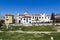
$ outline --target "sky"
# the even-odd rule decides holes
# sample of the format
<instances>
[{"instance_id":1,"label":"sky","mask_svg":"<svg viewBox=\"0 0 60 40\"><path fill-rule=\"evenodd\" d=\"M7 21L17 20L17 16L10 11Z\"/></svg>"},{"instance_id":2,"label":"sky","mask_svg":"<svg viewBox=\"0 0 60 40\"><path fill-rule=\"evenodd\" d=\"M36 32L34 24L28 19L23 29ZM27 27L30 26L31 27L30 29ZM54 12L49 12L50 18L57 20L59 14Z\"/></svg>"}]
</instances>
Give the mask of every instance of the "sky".
<instances>
[{"instance_id":1,"label":"sky","mask_svg":"<svg viewBox=\"0 0 60 40\"><path fill-rule=\"evenodd\" d=\"M55 14L60 13L60 0L0 0L0 16L3 15L3 16L8 13L12 14L16 16L17 13L23 14L24 12L24 10L28 10L29 14L35 14L44 13L50 15L53 11Z\"/></svg>"}]
</instances>

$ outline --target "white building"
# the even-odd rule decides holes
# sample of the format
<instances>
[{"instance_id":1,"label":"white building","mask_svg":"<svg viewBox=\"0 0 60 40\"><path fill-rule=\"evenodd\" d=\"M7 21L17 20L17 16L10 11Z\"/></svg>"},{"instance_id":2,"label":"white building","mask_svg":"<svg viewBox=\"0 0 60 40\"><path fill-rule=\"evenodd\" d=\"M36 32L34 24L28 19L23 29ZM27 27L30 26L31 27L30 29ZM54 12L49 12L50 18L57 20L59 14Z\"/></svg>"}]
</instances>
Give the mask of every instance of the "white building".
<instances>
[{"instance_id":1,"label":"white building","mask_svg":"<svg viewBox=\"0 0 60 40\"><path fill-rule=\"evenodd\" d=\"M31 16L25 16L23 17L22 18L21 23L24 24L30 24L32 21Z\"/></svg>"},{"instance_id":2,"label":"white building","mask_svg":"<svg viewBox=\"0 0 60 40\"><path fill-rule=\"evenodd\" d=\"M39 22L37 23L44 22L50 22L51 20L50 19L51 17L45 14L31 14L32 19L32 23L36 22L34 23Z\"/></svg>"},{"instance_id":3,"label":"white building","mask_svg":"<svg viewBox=\"0 0 60 40\"><path fill-rule=\"evenodd\" d=\"M32 16L28 15L28 11L24 11L24 14L18 14L20 13L17 14L16 23L20 23L25 24L31 23L32 19L31 21L31 17Z\"/></svg>"},{"instance_id":4,"label":"white building","mask_svg":"<svg viewBox=\"0 0 60 40\"><path fill-rule=\"evenodd\" d=\"M36 23L47 22L51 22L50 18L51 20L51 17L45 14L34 14L28 15L28 11L24 11L24 14L19 14L19 12L16 19L16 23L28 24L29 23L35 23L38 22Z\"/></svg>"},{"instance_id":5,"label":"white building","mask_svg":"<svg viewBox=\"0 0 60 40\"><path fill-rule=\"evenodd\" d=\"M16 19L16 23L21 23L22 18L24 15L18 13Z\"/></svg>"}]
</instances>

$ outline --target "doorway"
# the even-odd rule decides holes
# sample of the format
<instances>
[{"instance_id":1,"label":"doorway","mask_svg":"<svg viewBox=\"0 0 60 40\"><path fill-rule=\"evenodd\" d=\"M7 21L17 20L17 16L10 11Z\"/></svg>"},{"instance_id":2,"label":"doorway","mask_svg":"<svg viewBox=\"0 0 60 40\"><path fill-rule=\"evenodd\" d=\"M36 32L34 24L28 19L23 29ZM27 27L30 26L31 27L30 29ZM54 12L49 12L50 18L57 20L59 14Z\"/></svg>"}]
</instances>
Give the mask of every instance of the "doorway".
<instances>
[{"instance_id":1,"label":"doorway","mask_svg":"<svg viewBox=\"0 0 60 40\"><path fill-rule=\"evenodd\" d=\"M19 22L20 24L20 19Z\"/></svg>"}]
</instances>

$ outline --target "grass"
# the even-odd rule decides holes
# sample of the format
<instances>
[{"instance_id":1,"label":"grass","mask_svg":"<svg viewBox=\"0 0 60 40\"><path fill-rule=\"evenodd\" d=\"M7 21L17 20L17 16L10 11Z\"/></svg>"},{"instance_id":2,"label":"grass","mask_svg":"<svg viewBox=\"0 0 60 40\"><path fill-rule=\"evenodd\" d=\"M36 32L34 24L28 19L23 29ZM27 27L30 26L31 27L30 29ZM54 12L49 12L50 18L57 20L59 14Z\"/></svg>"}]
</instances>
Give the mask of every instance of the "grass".
<instances>
[{"instance_id":1,"label":"grass","mask_svg":"<svg viewBox=\"0 0 60 40\"><path fill-rule=\"evenodd\" d=\"M51 36L53 36L54 40L60 40L60 33L56 33L46 34L29 34L23 33L25 34L21 33L16 33L4 32L0 32L0 39L5 40L51 40Z\"/></svg>"},{"instance_id":2,"label":"grass","mask_svg":"<svg viewBox=\"0 0 60 40\"><path fill-rule=\"evenodd\" d=\"M7 29L5 28L7 27L4 27L1 29L0 30L6 30L4 31L10 30L14 31L17 30L28 31L56 31L56 28L54 26L50 26L46 25L48 26L12 26Z\"/></svg>"}]
</instances>

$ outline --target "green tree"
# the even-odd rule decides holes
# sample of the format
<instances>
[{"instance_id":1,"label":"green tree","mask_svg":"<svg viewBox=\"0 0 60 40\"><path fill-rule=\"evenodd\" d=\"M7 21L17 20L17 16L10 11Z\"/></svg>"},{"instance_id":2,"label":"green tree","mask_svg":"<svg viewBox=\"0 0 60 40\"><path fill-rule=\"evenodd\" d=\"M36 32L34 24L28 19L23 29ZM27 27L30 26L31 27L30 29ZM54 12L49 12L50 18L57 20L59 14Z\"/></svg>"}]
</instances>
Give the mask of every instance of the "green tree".
<instances>
[{"instance_id":1,"label":"green tree","mask_svg":"<svg viewBox=\"0 0 60 40\"><path fill-rule=\"evenodd\" d=\"M55 23L55 16L53 12L51 15L52 24L54 25Z\"/></svg>"},{"instance_id":2,"label":"green tree","mask_svg":"<svg viewBox=\"0 0 60 40\"><path fill-rule=\"evenodd\" d=\"M55 18L56 22L56 23L60 23L60 18Z\"/></svg>"},{"instance_id":3,"label":"green tree","mask_svg":"<svg viewBox=\"0 0 60 40\"><path fill-rule=\"evenodd\" d=\"M2 25L2 23L0 19L0 28Z\"/></svg>"},{"instance_id":4,"label":"green tree","mask_svg":"<svg viewBox=\"0 0 60 40\"><path fill-rule=\"evenodd\" d=\"M0 22L4 24L4 20L0 20L2 21Z\"/></svg>"}]
</instances>

